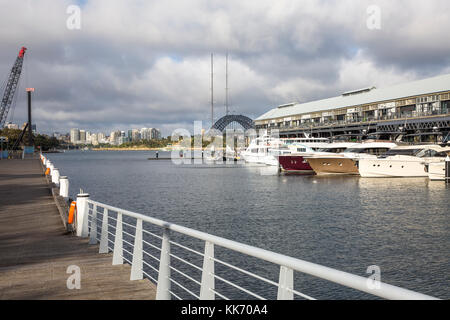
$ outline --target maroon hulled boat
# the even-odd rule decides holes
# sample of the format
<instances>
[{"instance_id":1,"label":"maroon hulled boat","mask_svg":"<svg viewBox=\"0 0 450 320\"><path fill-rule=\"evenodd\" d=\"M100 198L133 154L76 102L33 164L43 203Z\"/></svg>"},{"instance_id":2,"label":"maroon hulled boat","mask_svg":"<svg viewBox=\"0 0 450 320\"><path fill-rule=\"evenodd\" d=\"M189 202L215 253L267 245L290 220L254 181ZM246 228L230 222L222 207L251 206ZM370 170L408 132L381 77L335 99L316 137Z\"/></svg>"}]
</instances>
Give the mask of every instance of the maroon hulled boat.
<instances>
[{"instance_id":1,"label":"maroon hulled boat","mask_svg":"<svg viewBox=\"0 0 450 320\"><path fill-rule=\"evenodd\" d=\"M287 173L308 174L317 174L305 158L305 156L309 156L313 154L331 155L343 152L348 148L356 144L352 142L350 143L334 143L329 145L325 148L318 148L303 146L304 150L303 152L299 152L288 155L280 155L278 158L282 171Z\"/></svg>"},{"instance_id":2,"label":"maroon hulled boat","mask_svg":"<svg viewBox=\"0 0 450 320\"><path fill-rule=\"evenodd\" d=\"M302 155L280 155L278 158L282 171L289 173L304 174L314 174L314 171L303 157Z\"/></svg>"}]
</instances>

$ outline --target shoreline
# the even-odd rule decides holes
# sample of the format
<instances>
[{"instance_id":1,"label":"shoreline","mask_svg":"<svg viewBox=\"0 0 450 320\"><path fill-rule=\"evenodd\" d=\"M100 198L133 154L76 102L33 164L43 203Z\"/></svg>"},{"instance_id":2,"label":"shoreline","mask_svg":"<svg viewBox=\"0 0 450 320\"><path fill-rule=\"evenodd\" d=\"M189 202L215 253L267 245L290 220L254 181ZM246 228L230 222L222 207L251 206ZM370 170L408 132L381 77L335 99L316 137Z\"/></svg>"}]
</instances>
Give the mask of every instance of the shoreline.
<instances>
[{"instance_id":1,"label":"shoreline","mask_svg":"<svg viewBox=\"0 0 450 320\"><path fill-rule=\"evenodd\" d=\"M96 151L162 151L161 148L147 148L142 147L138 148L93 148L89 150Z\"/></svg>"},{"instance_id":2,"label":"shoreline","mask_svg":"<svg viewBox=\"0 0 450 320\"><path fill-rule=\"evenodd\" d=\"M131 147L132 148L129 147L125 148L93 148L89 150L96 151L157 151L164 152L181 151L178 149L166 148L166 150L161 150L165 148L151 148L139 147L135 148ZM206 149L192 148L186 148L182 150L188 151L188 150L192 151L199 150L204 150Z\"/></svg>"}]
</instances>

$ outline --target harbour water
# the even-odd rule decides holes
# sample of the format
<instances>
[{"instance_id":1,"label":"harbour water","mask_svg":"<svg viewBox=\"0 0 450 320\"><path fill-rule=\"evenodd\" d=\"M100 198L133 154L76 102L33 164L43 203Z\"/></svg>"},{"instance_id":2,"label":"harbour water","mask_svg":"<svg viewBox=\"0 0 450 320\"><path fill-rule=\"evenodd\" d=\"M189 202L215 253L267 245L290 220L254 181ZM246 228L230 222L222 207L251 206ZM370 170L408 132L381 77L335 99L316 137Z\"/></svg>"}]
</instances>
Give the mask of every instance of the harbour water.
<instances>
[{"instance_id":1,"label":"harbour water","mask_svg":"<svg viewBox=\"0 0 450 320\"><path fill-rule=\"evenodd\" d=\"M89 193L94 200L251 245L362 276L368 278L367 267L375 265L381 269L381 281L444 299L450 299L450 188L442 182L430 182L427 178L409 179L366 179L354 177L283 176L264 168L244 165L175 165L170 161L148 161L156 153L151 151L69 151L64 153L46 155L64 175L69 176L71 197L75 197L80 188ZM363 294L305 276L295 274L296 289L319 299L340 299L369 298ZM251 259L247 259L248 268L254 271L259 267L254 265ZM276 298L276 291L265 291L267 298ZM170 153L159 152L159 157L169 157Z\"/></svg>"}]
</instances>

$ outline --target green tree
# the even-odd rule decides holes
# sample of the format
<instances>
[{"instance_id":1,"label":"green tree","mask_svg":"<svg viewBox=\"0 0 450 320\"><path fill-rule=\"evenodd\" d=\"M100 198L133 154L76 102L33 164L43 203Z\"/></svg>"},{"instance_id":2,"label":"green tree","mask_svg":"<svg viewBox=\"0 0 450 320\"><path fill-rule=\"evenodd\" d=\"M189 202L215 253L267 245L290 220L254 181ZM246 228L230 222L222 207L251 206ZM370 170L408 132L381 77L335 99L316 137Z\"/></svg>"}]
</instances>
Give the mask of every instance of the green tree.
<instances>
[{"instance_id":1,"label":"green tree","mask_svg":"<svg viewBox=\"0 0 450 320\"><path fill-rule=\"evenodd\" d=\"M47 151L51 149L58 148L60 144L56 138L47 136L48 135L36 134L38 135L33 134L33 139L35 148L40 147L42 148L42 151ZM22 130L16 129L11 129L5 128L0 131L0 136L6 136L8 139L8 148L12 148L12 147L16 142L19 138ZM21 142L18 146L19 148L28 142L28 130L24 135Z\"/></svg>"}]
</instances>

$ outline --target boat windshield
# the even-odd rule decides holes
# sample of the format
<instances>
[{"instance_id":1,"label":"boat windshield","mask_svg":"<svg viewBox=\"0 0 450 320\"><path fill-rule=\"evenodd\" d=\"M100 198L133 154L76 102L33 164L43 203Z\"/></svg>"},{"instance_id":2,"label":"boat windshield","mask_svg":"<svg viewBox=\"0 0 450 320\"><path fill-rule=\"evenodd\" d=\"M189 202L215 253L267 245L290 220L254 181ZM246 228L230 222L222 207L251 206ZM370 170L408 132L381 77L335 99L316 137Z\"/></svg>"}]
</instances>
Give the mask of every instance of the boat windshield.
<instances>
[{"instance_id":1,"label":"boat windshield","mask_svg":"<svg viewBox=\"0 0 450 320\"><path fill-rule=\"evenodd\" d=\"M319 152L334 153L341 153L347 150L347 148L323 148L318 150Z\"/></svg>"},{"instance_id":2,"label":"boat windshield","mask_svg":"<svg viewBox=\"0 0 450 320\"><path fill-rule=\"evenodd\" d=\"M344 151L344 153L364 154L367 154L379 156L385 154L389 149L390 148L376 147L372 147L370 148L350 148Z\"/></svg>"},{"instance_id":3,"label":"boat windshield","mask_svg":"<svg viewBox=\"0 0 450 320\"><path fill-rule=\"evenodd\" d=\"M444 158L448 155L444 152L439 152L435 150L429 149L424 149L415 154L415 156L420 158L431 157L435 157Z\"/></svg>"},{"instance_id":4,"label":"boat windshield","mask_svg":"<svg viewBox=\"0 0 450 320\"><path fill-rule=\"evenodd\" d=\"M422 149L391 149L381 156L381 157L385 158L387 157L399 155L408 156L414 156L418 153L424 150Z\"/></svg>"},{"instance_id":5,"label":"boat windshield","mask_svg":"<svg viewBox=\"0 0 450 320\"><path fill-rule=\"evenodd\" d=\"M344 153L357 153L355 154L362 153L366 153L366 150L368 149L360 148L350 148L346 150L345 149Z\"/></svg>"}]
</instances>

